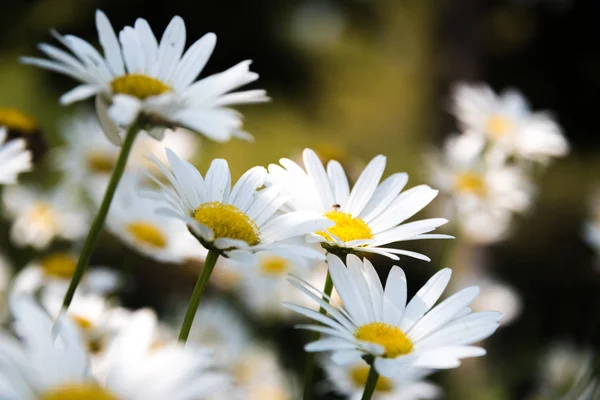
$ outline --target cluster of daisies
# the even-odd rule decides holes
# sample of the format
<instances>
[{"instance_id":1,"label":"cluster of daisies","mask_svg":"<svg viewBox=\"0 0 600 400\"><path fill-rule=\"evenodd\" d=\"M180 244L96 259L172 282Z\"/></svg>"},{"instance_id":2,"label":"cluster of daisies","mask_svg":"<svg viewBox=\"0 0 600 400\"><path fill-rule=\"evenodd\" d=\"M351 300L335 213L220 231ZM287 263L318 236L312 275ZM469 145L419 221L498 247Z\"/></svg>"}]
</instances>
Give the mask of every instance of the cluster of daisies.
<instances>
[{"instance_id":1,"label":"cluster of daisies","mask_svg":"<svg viewBox=\"0 0 600 400\"><path fill-rule=\"evenodd\" d=\"M12 221L10 237L13 246L35 248L36 257L13 277L5 270L6 329L0 339L0 399L271 399L312 398L319 384L310 378L315 358L308 355L303 389L281 365L271 345L254 339L244 320L226 305L204 298L208 285L237 295L244 310L255 320L294 320L313 337L303 348L308 353L324 353L318 361L326 372L329 388L351 398L428 399L439 397L442 389L424 379L437 370L459 367L463 359L486 354L478 343L496 332L502 313L474 307L480 288L472 285L442 299L453 271L441 268L409 299L405 272L397 265L405 256L429 262L429 256L405 248L404 242L429 239L454 239L435 230L449 221L444 218L412 219L437 197L438 191L425 184L409 187L406 173L385 174L386 156L374 157L354 180L338 160L323 161L315 151L305 148L301 161L283 158L267 167L256 166L234 180L226 160L214 159L204 174L193 166L201 137L223 143L231 138L252 139L243 129L242 115L230 106L269 101L264 89L236 90L258 78L247 59L225 71L198 80L216 44L216 36L209 32L186 49L186 29L182 18L173 17L159 41L143 18L116 33L105 14L95 13L101 52L78 36L53 34L61 46L39 44L46 58L23 57L22 62L69 76L80 84L59 99L64 105L95 97L95 113L78 114L60 128L65 145L52 150L46 160L60 178L54 188L17 182L19 174L31 170L35 153L27 138L38 135L37 123L16 109L0 109L0 180L4 212ZM449 195L452 219L461 235L489 242L505 236L514 213L526 210L533 191L532 174L553 157L565 154L569 148L556 123L546 114L531 113L521 96L509 91L498 98L488 87L460 86L455 93L455 111L464 133L448 140L444 153L432 160L433 183ZM132 270L147 259L162 265L196 267L197 281L189 301L173 305L175 316L161 321L150 308L132 310L121 305L120 295L130 289ZM88 263L102 227L122 246L123 257L114 268ZM393 264L386 277L368 260L377 255Z\"/></svg>"},{"instance_id":2,"label":"cluster of daisies","mask_svg":"<svg viewBox=\"0 0 600 400\"><path fill-rule=\"evenodd\" d=\"M510 234L516 214L522 214L529 210L536 192L535 181L544 168L554 159L566 155L570 148L559 126L548 112L533 112L524 97L515 90L507 90L499 95L486 85L459 84L454 89L452 96L452 111L458 122L461 133L447 138L442 151L429 159L431 168L430 180L446 194L448 209L462 237L477 244L489 244L503 240Z\"/></svg>"}]
</instances>

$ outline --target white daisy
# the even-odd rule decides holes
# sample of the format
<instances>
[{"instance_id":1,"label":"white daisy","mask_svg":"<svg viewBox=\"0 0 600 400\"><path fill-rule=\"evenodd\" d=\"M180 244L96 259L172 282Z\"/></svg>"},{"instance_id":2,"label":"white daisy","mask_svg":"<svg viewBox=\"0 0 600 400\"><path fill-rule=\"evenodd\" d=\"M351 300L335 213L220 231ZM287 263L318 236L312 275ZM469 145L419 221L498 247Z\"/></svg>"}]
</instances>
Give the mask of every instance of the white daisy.
<instances>
[{"instance_id":1,"label":"white daisy","mask_svg":"<svg viewBox=\"0 0 600 400\"><path fill-rule=\"evenodd\" d=\"M39 48L49 59L25 57L22 62L67 75L83 83L61 97L61 103L68 104L94 96L109 139L116 144L120 143L119 131L104 118L107 113L116 124L123 126L129 125L140 116L152 136L160 140L166 127L183 127L203 134L212 140L225 141L233 137L247 138L252 137L242 130L242 115L227 106L238 104L263 102L268 100L264 90L252 90L228 93L259 78L258 74L249 71L250 60L246 60L223 72L195 81L209 59L216 44L216 35L210 32L197 41L184 53L186 31L184 21L178 16L172 18L159 43L145 19L137 19L133 27L128 26L120 31L118 37L105 14L97 10L96 24L103 55L85 41L75 36L55 33L56 37L72 54L46 44L40 44Z\"/></svg>"},{"instance_id":2,"label":"white daisy","mask_svg":"<svg viewBox=\"0 0 600 400\"><path fill-rule=\"evenodd\" d=\"M61 239L73 241L84 237L88 230L89 214L74 198L70 187L61 186L47 193L32 187L18 186L6 187L3 194L3 201L6 212L13 220L10 233L11 240L18 246L23 247L28 245L40 250L46 248L54 239Z\"/></svg>"},{"instance_id":3,"label":"white daisy","mask_svg":"<svg viewBox=\"0 0 600 400\"><path fill-rule=\"evenodd\" d=\"M307 283L296 278L290 280L293 285L305 293L328 312L329 317L311 309L287 303L287 307L324 325L302 325L306 329L322 333L326 336L305 346L307 352L332 351L332 361L343 364L359 361L363 355L373 357L376 370L381 375L390 378L406 367L439 369L459 367L461 358L481 356L485 354L485 349L469 345L489 336L497 329L501 314L497 312L472 313L469 305L479 293L478 287L467 288L446 299L437 306L432 308L448 284L451 274L451 269L444 269L433 276L407 305L406 277L400 267L392 266L384 289L374 268L368 260L362 261L354 255L348 255L347 268L337 256L328 255L329 270L334 284L345 307L331 305L321 298L324 294Z\"/></svg>"},{"instance_id":4,"label":"white daisy","mask_svg":"<svg viewBox=\"0 0 600 400\"><path fill-rule=\"evenodd\" d=\"M10 294L36 294L40 291L50 290L54 292L66 292L76 267L78 256L76 252L53 252L41 258L33 260L20 270L11 283ZM106 267L92 266L86 270L77 292L106 295L114 291L119 285L119 276L117 272Z\"/></svg>"},{"instance_id":5,"label":"white daisy","mask_svg":"<svg viewBox=\"0 0 600 400\"><path fill-rule=\"evenodd\" d=\"M532 112L525 98L518 92L514 90L506 90L499 96L488 86L483 84L473 85L463 83L456 86L453 93L453 110L464 130L483 135L496 146L508 154L543 162L547 162L552 158L566 155L569 150L569 145L562 133L561 128L547 112Z\"/></svg>"},{"instance_id":6,"label":"white daisy","mask_svg":"<svg viewBox=\"0 0 600 400\"><path fill-rule=\"evenodd\" d=\"M232 188L229 167L225 160L217 159L212 162L205 178L189 163L181 160L170 149L166 150L170 168L155 160L163 175L169 183L169 188L156 179L156 182L164 188L164 198L170 207L159 209L162 213L185 221L190 229L206 248L218 250L230 258L246 263L256 263L256 257L253 253L260 251L269 251L280 256L291 259L313 258L322 259L322 254L306 246L285 242L289 239L326 228L331 224L327 219L312 211L301 211L282 214L276 214L286 199L279 195L279 190L273 187L258 191L263 185L268 175L263 167L255 167L246 172Z\"/></svg>"},{"instance_id":7,"label":"white daisy","mask_svg":"<svg viewBox=\"0 0 600 400\"><path fill-rule=\"evenodd\" d=\"M23 341L23 345L5 334L0 337L0 353L5 361L0 367L0 397L7 399L27 400L90 399L112 400L117 399L192 399L205 398L217 389L228 384L225 375L210 371L212 363L209 356L198 351L187 351L175 344L151 350L151 337L154 320L145 312L136 313L131 319L130 325L111 344L108 367L105 375L96 378L90 374L89 358L74 324L63 316L58 319L53 330L52 321L30 298L17 298L12 302L16 332Z\"/></svg>"},{"instance_id":8,"label":"white daisy","mask_svg":"<svg viewBox=\"0 0 600 400\"><path fill-rule=\"evenodd\" d=\"M410 367L404 369L394 376L389 378L382 376L378 379L372 399L375 400L417 400L436 399L441 396L441 389L437 386L422 379L432 372L431 370ZM342 395L347 396L348 400L361 400L366 383L369 371L369 365L362 360L355 363L342 366L329 361L324 364L325 372L333 390Z\"/></svg>"},{"instance_id":9,"label":"white daisy","mask_svg":"<svg viewBox=\"0 0 600 400\"><path fill-rule=\"evenodd\" d=\"M158 261L164 262L181 263L188 259L194 258L203 260L208 252L194 237L189 231L183 221L155 213L155 209L165 206L165 202L151 198L139 196L142 189L141 176L134 173L128 173L123 177L110 208L106 223L106 228L130 247L143 254Z\"/></svg>"},{"instance_id":10,"label":"white daisy","mask_svg":"<svg viewBox=\"0 0 600 400\"><path fill-rule=\"evenodd\" d=\"M521 168L515 165L510 165L494 157L487 157L484 152L485 142L482 137L470 134L464 134L450 137L446 140L443 154L429 158L431 182L451 197L453 211L457 214L454 218L461 232L472 241L486 243L502 240L509 231L513 213L523 213L529 208L533 195L534 187Z\"/></svg>"},{"instance_id":11,"label":"white daisy","mask_svg":"<svg viewBox=\"0 0 600 400\"><path fill-rule=\"evenodd\" d=\"M236 287L236 293L246 308L262 320L283 320L293 318L297 318L297 314L281 306L282 302L286 301L309 306L311 302L299 292L289 290L289 284L287 280L288 274L292 274L310 282L323 282L325 278L326 266L321 262L313 262L307 265L299 264L289 259L278 256L269 252L257 252L258 263L249 265L236 263L225 259L222 263L234 264L230 268L235 268L241 276Z\"/></svg>"},{"instance_id":12,"label":"white daisy","mask_svg":"<svg viewBox=\"0 0 600 400\"><path fill-rule=\"evenodd\" d=\"M102 195L119 156L119 148L107 140L96 116L92 114L81 113L65 121L60 130L66 145L54 150L52 160L57 169L63 173L66 181L73 184L82 185L88 190L100 191ZM154 167L154 164L147 160L148 154L153 154L160 159L164 157L165 147L169 145L182 159L189 160L200 150L198 136L181 129L167 132L163 141L159 142L153 139L144 133L137 136L131 154L128 159L127 168L138 170Z\"/></svg>"},{"instance_id":13,"label":"white daisy","mask_svg":"<svg viewBox=\"0 0 600 400\"><path fill-rule=\"evenodd\" d=\"M333 227L311 234L311 240L321 242L328 251L338 250L376 253L395 259L401 254L429 261L427 256L417 253L383 246L396 242L421 239L442 238L450 238L446 235L427 234L439 226L445 224L448 220L441 218L435 218L402 224L432 201L439 192L426 185L421 185L401 193L408 180L408 175L404 173L395 173L379 184L387 159L381 155L374 158L363 171L350 192L347 176L338 161L329 161L326 170L315 152L306 148L303 154L305 170L289 159L280 159L281 165L269 165L269 183L281 190L284 195L288 196L287 209L317 212L336 223Z\"/></svg>"},{"instance_id":14,"label":"white daisy","mask_svg":"<svg viewBox=\"0 0 600 400\"><path fill-rule=\"evenodd\" d=\"M29 171L32 169L32 156L26 147L26 142L22 139L15 139L7 142L7 131L5 127L0 126L0 184L13 184L17 182L17 176L21 173Z\"/></svg>"},{"instance_id":15,"label":"white daisy","mask_svg":"<svg viewBox=\"0 0 600 400\"><path fill-rule=\"evenodd\" d=\"M31 116L19 109L10 107L6 108L0 107L0 127L6 128L6 141L9 142L17 139L24 142L31 155L33 161L38 160L46 151L48 146L42 131L38 125L37 121Z\"/></svg>"}]
</instances>

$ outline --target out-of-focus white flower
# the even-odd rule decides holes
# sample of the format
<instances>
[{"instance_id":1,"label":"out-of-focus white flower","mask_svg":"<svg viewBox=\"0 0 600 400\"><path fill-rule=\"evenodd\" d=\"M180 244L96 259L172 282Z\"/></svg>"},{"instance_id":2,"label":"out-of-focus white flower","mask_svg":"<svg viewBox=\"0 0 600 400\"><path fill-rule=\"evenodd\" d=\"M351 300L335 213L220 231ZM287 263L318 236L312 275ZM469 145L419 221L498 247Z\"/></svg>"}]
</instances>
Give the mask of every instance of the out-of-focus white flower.
<instances>
[{"instance_id":1,"label":"out-of-focus white flower","mask_svg":"<svg viewBox=\"0 0 600 400\"><path fill-rule=\"evenodd\" d=\"M465 236L471 241L482 243L498 241L504 238L509 230L514 213L524 213L530 205L533 194L533 186L522 169L515 165L506 164L503 160L485 156L484 152L485 142L481 136L469 134L448 137L442 154L428 159L430 166L431 182L450 197L452 210L456 213L454 220L459 225L461 234Z\"/></svg>"},{"instance_id":2,"label":"out-of-focus white flower","mask_svg":"<svg viewBox=\"0 0 600 400\"><path fill-rule=\"evenodd\" d=\"M119 148L107 139L97 117L90 113L79 113L64 122L61 128L61 133L66 145L54 150L52 160L56 168L63 172L65 181L72 184L82 185L89 191L99 191L103 194L119 154ZM155 168L155 164L146 159L150 154L160 159L165 159L165 147L171 147L183 160L190 160L199 150L199 141L198 136L184 130L177 130L168 130L163 141L159 142L153 139L143 132L138 135L127 164L128 169L141 170Z\"/></svg>"},{"instance_id":3,"label":"out-of-focus white flower","mask_svg":"<svg viewBox=\"0 0 600 400\"><path fill-rule=\"evenodd\" d=\"M333 361L339 364L355 363L365 355L374 357L373 364L379 374L389 378L409 366L434 369L456 368L460 365L461 359L485 355L485 349L470 345L491 336L498 327L501 314L494 311L473 313L469 306L479 293L478 287L470 287L462 290L433 307L448 284L451 274L450 269L443 269L431 278L407 305L406 278L401 268L393 266L388 276L385 289L371 263L367 260L362 261L354 255L348 255L346 265L336 256L328 255L329 271L335 287L344 303L343 307L329 303L321 298L326 295L302 280L294 278L289 281L329 313L326 317L315 310L287 303L287 307L324 325L301 325L302 328L323 333L323 338L305 345L305 350L309 352L331 352Z\"/></svg>"},{"instance_id":4,"label":"out-of-focus white flower","mask_svg":"<svg viewBox=\"0 0 600 400\"><path fill-rule=\"evenodd\" d=\"M261 167L255 167L246 172L232 188L229 167L226 161L222 159L213 160L205 178L189 163L181 160L171 150L166 149L170 169L156 160L157 165L168 182L168 187L156 179L156 181L164 190L162 194L154 197L166 202L169 206L158 210L163 214L183 221L206 248L218 250L226 256L242 263L255 263L255 253L261 251L269 251L286 258L302 261L302 259L323 259L323 254L306 246L288 241L291 239L324 229L332 223L318 213L310 211L289 212L282 214L278 212L285 199L276 187L259 190L264 184L267 177L267 171Z\"/></svg>"},{"instance_id":5,"label":"out-of-focus white flower","mask_svg":"<svg viewBox=\"0 0 600 400\"><path fill-rule=\"evenodd\" d=\"M212 393L229 385L228 377L222 373L212 371L212 357L204 352L184 348L177 344L166 345L159 348L152 348L153 326L156 322L152 313L141 311L133 315L128 325L114 340L107 351L107 367L104 374L91 375L89 355L85 349L76 326L64 315L60 316L53 327L53 321L30 297L14 298L11 305L15 319L14 327L23 344L5 334L0 337L0 351L7 361L0 366L0 397L21 400L95 399L156 400L168 398L178 400L207 398Z\"/></svg>"},{"instance_id":6,"label":"out-of-focus white flower","mask_svg":"<svg viewBox=\"0 0 600 400\"><path fill-rule=\"evenodd\" d=\"M69 76L83 83L61 97L61 104L68 104L95 96L99 114L108 138L115 144L120 144L119 126L128 126L142 115L144 123L149 126L149 134L159 140L163 137L165 128L177 126L198 132L215 141L225 141L233 137L248 139L253 137L242 130L242 115L228 106L269 101L264 90L232 91L258 79L258 74L249 71L250 60L243 61L226 71L195 81L208 61L216 44L216 35L210 32L198 40L184 53L186 30L184 22L179 16L172 18L159 43L146 20L138 18L133 27L126 27L117 35L104 12L96 11L96 24L100 43L103 49L103 56L87 42L72 35L63 36L55 33L56 37L72 54L50 45L40 43L39 48L49 59L23 57L23 62Z\"/></svg>"},{"instance_id":7,"label":"out-of-focus white flower","mask_svg":"<svg viewBox=\"0 0 600 400\"><path fill-rule=\"evenodd\" d=\"M11 284L10 290L11 294L35 294L39 291L50 290L54 292L60 292L65 293L75 270L78 258L77 254L73 252L53 252L39 259L35 259L18 272ZM89 293L101 295L105 295L113 291L118 287L119 281L119 277L117 272L109 268L93 266L87 269L78 288L78 292Z\"/></svg>"},{"instance_id":8,"label":"out-of-focus white flower","mask_svg":"<svg viewBox=\"0 0 600 400\"><path fill-rule=\"evenodd\" d=\"M392 377L388 378L381 376L378 379L372 399L375 400L417 400L436 399L441 396L441 389L437 386L429 382L422 380L433 371L419 368L408 367ZM362 360L352 364L341 366L329 361L324 363L324 367L331 389L336 392L345 396L350 400L361 400L369 371L369 365Z\"/></svg>"},{"instance_id":9,"label":"out-of-focus white flower","mask_svg":"<svg viewBox=\"0 0 600 400\"><path fill-rule=\"evenodd\" d=\"M165 202L140 195L143 190L142 183L142 176L134 173L128 173L123 178L116 193L110 208L106 226L108 230L130 247L143 254L158 261L164 262L181 263L189 258L204 259L207 251L189 231L184 221L155 213L157 209L166 206Z\"/></svg>"},{"instance_id":10,"label":"out-of-focus white flower","mask_svg":"<svg viewBox=\"0 0 600 400\"><path fill-rule=\"evenodd\" d=\"M434 218L407 223L403 223L425 207L437 196L438 192L425 185L421 185L401 193L408 180L408 175L404 173L395 173L380 183L385 167L386 158L380 154L366 166L351 191L346 173L339 162L332 160L327 165L327 171L313 149L305 149L303 155L304 169L290 159L280 159L281 166L273 164L269 165L269 179L266 184L279 189L288 199L283 209L288 210L317 212L332 221L333 226L317 232L312 233L309 237L311 241L319 242L330 251L375 253L394 259L398 259L397 254L409 256L428 261L428 257L422 254L384 246L396 242L423 239L448 238L447 235L428 234L447 222L444 218Z\"/></svg>"},{"instance_id":11,"label":"out-of-focus white flower","mask_svg":"<svg viewBox=\"0 0 600 400\"><path fill-rule=\"evenodd\" d=\"M514 90L506 90L500 95L495 94L490 87L483 84L473 85L462 83L454 87L453 98L453 110L464 131L482 135L491 142L493 146L510 156L515 156L546 163L552 158L566 155L569 150L569 145L562 133L561 128L547 112L532 112L525 98L518 92Z\"/></svg>"},{"instance_id":12,"label":"out-of-focus white flower","mask_svg":"<svg viewBox=\"0 0 600 400\"><path fill-rule=\"evenodd\" d=\"M3 201L6 212L14 220L11 227L10 238L18 246L23 247L28 245L40 250L46 248L54 239L61 239L73 241L84 237L88 230L89 213L75 199L70 187L61 186L47 193L32 187L20 186L12 186L5 188L3 195Z\"/></svg>"},{"instance_id":13,"label":"out-of-focus white flower","mask_svg":"<svg viewBox=\"0 0 600 400\"><path fill-rule=\"evenodd\" d=\"M591 197L589 203L589 218L584 224L582 233L584 238L588 243L596 252L600 254L600 190L597 190Z\"/></svg>"},{"instance_id":14,"label":"out-of-focus white flower","mask_svg":"<svg viewBox=\"0 0 600 400\"><path fill-rule=\"evenodd\" d=\"M540 362L540 380L538 393L549 398L559 398L567 400L590 400L595 399L594 394L598 394L599 383L597 378L594 378L594 354L592 350L588 348L579 348L572 343L568 342L556 342L551 345L547 354Z\"/></svg>"},{"instance_id":15,"label":"out-of-focus white flower","mask_svg":"<svg viewBox=\"0 0 600 400\"><path fill-rule=\"evenodd\" d=\"M10 263L8 259L2 254L0 254L0 323L4 323L9 314L8 305L8 297L10 282L13 276L13 267Z\"/></svg>"},{"instance_id":16,"label":"out-of-focus white flower","mask_svg":"<svg viewBox=\"0 0 600 400\"><path fill-rule=\"evenodd\" d=\"M285 301L309 305L313 304L297 291L290 290L289 283L287 279L289 273L311 282L316 274L316 269L326 270L324 263L317 263L301 264L269 252L257 252L258 264L242 264L223 259L223 263L232 264L228 268L235 269L241 275L236 285L237 292L244 305L253 313L263 319L275 320L292 318L297 319L298 315L280 305ZM325 274L318 274L321 279L317 285L321 285L325 278Z\"/></svg>"},{"instance_id":17,"label":"out-of-focus white flower","mask_svg":"<svg viewBox=\"0 0 600 400\"><path fill-rule=\"evenodd\" d=\"M7 131L5 127L0 126L0 184L13 184L17 182L17 176L21 173L29 171L32 169L32 156L30 152L26 147L26 142L22 139L14 139L7 142Z\"/></svg>"}]
</instances>

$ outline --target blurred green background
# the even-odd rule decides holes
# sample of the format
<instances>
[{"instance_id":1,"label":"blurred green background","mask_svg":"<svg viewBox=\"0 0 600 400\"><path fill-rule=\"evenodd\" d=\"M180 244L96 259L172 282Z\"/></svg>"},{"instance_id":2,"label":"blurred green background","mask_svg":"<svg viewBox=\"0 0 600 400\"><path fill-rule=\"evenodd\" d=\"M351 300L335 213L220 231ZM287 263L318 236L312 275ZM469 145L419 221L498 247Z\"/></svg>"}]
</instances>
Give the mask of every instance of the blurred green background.
<instances>
[{"instance_id":1,"label":"blurred green background","mask_svg":"<svg viewBox=\"0 0 600 400\"><path fill-rule=\"evenodd\" d=\"M218 35L218 45L203 75L220 71L246 58L254 60L252 69L262 76L253 86L267 89L274 102L244 109L247 130L257 138L254 144L234 140L226 145L205 142L197 161L202 171L215 156L227 158L236 177L254 164L266 165L283 157L296 157L304 147L312 147L348 162L365 161L380 153L388 156L388 172L407 171L413 185L426 182L426 168L422 156L457 128L448 111L450 86L457 81L485 81L497 90L507 87L518 87L537 109L553 110L573 147L570 156L555 163L541 179L537 203L531 213L517 222L515 234L508 240L485 250L487 269L514 286L523 298L523 311L519 319L487 341L489 353L484 362L437 374L435 379L443 384L447 399L526 399L535 387L541 356L556 339L568 339L592 347L600 345L600 270L596 266L596 255L581 239L581 226L588 216L587 197L600 182L600 142L597 107L600 102L600 2L564 0L464 1L404 0L234 0L214 2L120 0L4 0L0 20L0 105L20 107L39 120L52 144L57 144L57 121L74 110L58 105L57 97L75 85L70 79L18 64L18 56L36 54L35 43L52 41L51 28L95 41L94 9L105 11L117 29L144 16L159 34L173 15L182 15L187 25L188 42L211 30ZM438 267L442 243L416 243L409 246L432 256L430 265L404 258L402 264L409 277L409 290L412 294ZM286 327L278 334L282 341L294 340L299 344L303 337ZM152 303L158 304L151 275L142 287ZM387 262L380 262L384 277ZM299 358L284 354L288 361Z\"/></svg>"}]
</instances>

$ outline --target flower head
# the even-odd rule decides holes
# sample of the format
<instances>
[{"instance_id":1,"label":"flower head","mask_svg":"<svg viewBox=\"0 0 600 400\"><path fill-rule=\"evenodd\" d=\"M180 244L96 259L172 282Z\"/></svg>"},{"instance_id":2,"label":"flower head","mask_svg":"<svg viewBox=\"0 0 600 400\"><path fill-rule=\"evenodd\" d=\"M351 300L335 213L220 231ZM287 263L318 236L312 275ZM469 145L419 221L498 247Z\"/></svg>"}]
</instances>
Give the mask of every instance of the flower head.
<instances>
[{"instance_id":1,"label":"flower head","mask_svg":"<svg viewBox=\"0 0 600 400\"><path fill-rule=\"evenodd\" d=\"M165 189L163 195L169 207L158 209L164 214L183 220L206 248L219 250L227 256L242 262L256 263L255 253L259 251L268 251L288 259L322 258L321 253L306 246L287 242L289 239L326 228L332 223L313 211L301 211L282 214L277 213L285 200L279 193L278 188L273 187L260 190L266 179L266 170L261 167L255 167L246 172L232 188L229 168L226 160L218 159L213 161L204 179L191 164L181 160L167 148L167 156L171 170L156 160L156 162L170 186L155 181Z\"/></svg>"},{"instance_id":2,"label":"flower head","mask_svg":"<svg viewBox=\"0 0 600 400\"><path fill-rule=\"evenodd\" d=\"M423 379L433 371L427 369L408 367L391 377L380 376L377 382L373 399L378 400L417 400L436 399L440 397L441 393L441 389L435 385ZM328 360L324 365L326 374L333 390L343 395L348 396L348 400L360 400L363 393L369 371L369 365L363 360L346 365L338 365Z\"/></svg>"},{"instance_id":3,"label":"flower head","mask_svg":"<svg viewBox=\"0 0 600 400\"><path fill-rule=\"evenodd\" d=\"M310 297L328 312L330 316L324 316L317 311L287 303L287 307L324 325L304 325L303 328L323 333L324 337L305 346L305 350L310 352L333 351L333 361L340 364L356 362L364 355L373 357L376 371L386 377L392 377L407 366L435 369L453 368L459 366L462 358L485 355L485 350L470 345L491 335L498 327L501 314L493 311L473 313L468 306L480 292L477 287L466 288L433 307L448 284L451 274L450 269L443 269L431 278L407 305L406 278L402 269L396 266L392 267L384 289L374 268L368 260L362 261L354 255L347 255L347 268L337 256L328 255L329 273L345 307L331 305L320 297L325 295L307 283L296 278L291 280L292 284Z\"/></svg>"},{"instance_id":4,"label":"flower head","mask_svg":"<svg viewBox=\"0 0 600 400\"><path fill-rule=\"evenodd\" d=\"M87 233L89 216L87 211L77 201L74 197L70 187L61 187L49 192L44 192L32 187L21 186L7 187L3 194L3 201L8 215L14 219L10 233L11 240L17 245L23 247L29 245L39 250L46 248L54 239L76 240L81 238Z\"/></svg>"},{"instance_id":5,"label":"flower head","mask_svg":"<svg viewBox=\"0 0 600 400\"><path fill-rule=\"evenodd\" d=\"M128 325L114 340L107 351L106 366L102 373L92 374L90 367L90 357L83 344L78 330L73 322L63 315L58 318L53 330L53 320L29 297L12 298L12 308L15 319L14 327L18 336L22 339L22 344L5 334L0 339L0 351L7 361L0 366L0 397L13 399L72 400L130 400L162 399L167 398L181 400L192 398L201 398L229 384L226 376L222 373L211 370L212 363L209 355L203 352L185 349L176 344L166 345L156 349L151 349L155 317L150 313L142 310L132 315Z\"/></svg>"},{"instance_id":6,"label":"flower head","mask_svg":"<svg viewBox=\"0 0 600 400\"><path fill-rule=\"evenodd\" d=\"M324 248L334 252L366 252L384 255L393 259L398 259L397 254L406 255L420 259L429 260L426 256L411 251L382 247L391 243L412 240L434 238L448 238L447 235L426 234L439 226L444 224L448 221L440 217L403 224L435 198L438 192L425 185L421 185L401 193L408 180L408 175L404 173L395 173L380 183L387 159L383 156L377 156L366 167L351 190L345 172L338 161L330 161L325 169L315 152L306 148L303 154L305 170L289 159L280 159L281 165L269 165L269 184L281 190L288 198L285 208L291 210L300 210L318 212L333 222L333 226L316 232L311 235L311 240L322 243Z\"/></svg>"},{"instance_id":7,"label":"flower head","mask_svg":"<svg viewBox=\"0 0 600 400\"><path fill-rule=\"evenodd\" d=\"M464 134L449 137L445 143L443 153L429 158L431 182L449 197L455 215L454 219L459 226L461 232L471 241L482 243L498 241L504 238L509 231L513 214L525 212L530 205L534 192L534 186L522 168L514 164L508 164L501 159L484 152L485 140L481 136L472 134Z\"/></svg>"},{"instance_id":8,"label":"flower head","mask_svg":"<svg viewBox=\"0 0 600 400\"><path fill-rule=\"evenodd\" d=\"M500 96L493 92L491 88L486 85L471 85L462 83L456 86L453 95L453 110L461 125L463 130L482 135L495 146L506 154L543 162L547 162L552 158L566 155L569 149L568 143L563 135L560 127L548 113L542 112L532 112L525 98L518 92L514 90L506 90Z\"/></svg>"},{"instance_id":9,"label":"flower head","mask_svg":"<svg viewBox=\"0 0 600 400\"><path fill-rule=\"evenodd\" d=\"M68 49L69 53L48 44L40 44L39 48L49 59L23 57L23 62L72 77L82 83L61 97L61 103L67 104L96 96L96 104L107 135L115 144L120 143L119 126L127 127L141 116L145 127L152 136L160 140L168 127L182 127L198 132L215 141L225 141L233 137L247 138L252 137L242 130L242 116L228 106L238 104L263 102L268 100L264 90L252 90L237 92L230 92L257 79L259 74L249 71L250 60L244 61L225 71L196 81L211 55L216 43L216 35L209 33L198 40L185 52L186 32L184 21L178 16L173 18L158 42L146 19L137 19L133 27L126 26L117 35L105 13L96 11L96 24L103 55L92 46L76 36L55 34L56 38Z\"/></svg>"}]
</instances>

